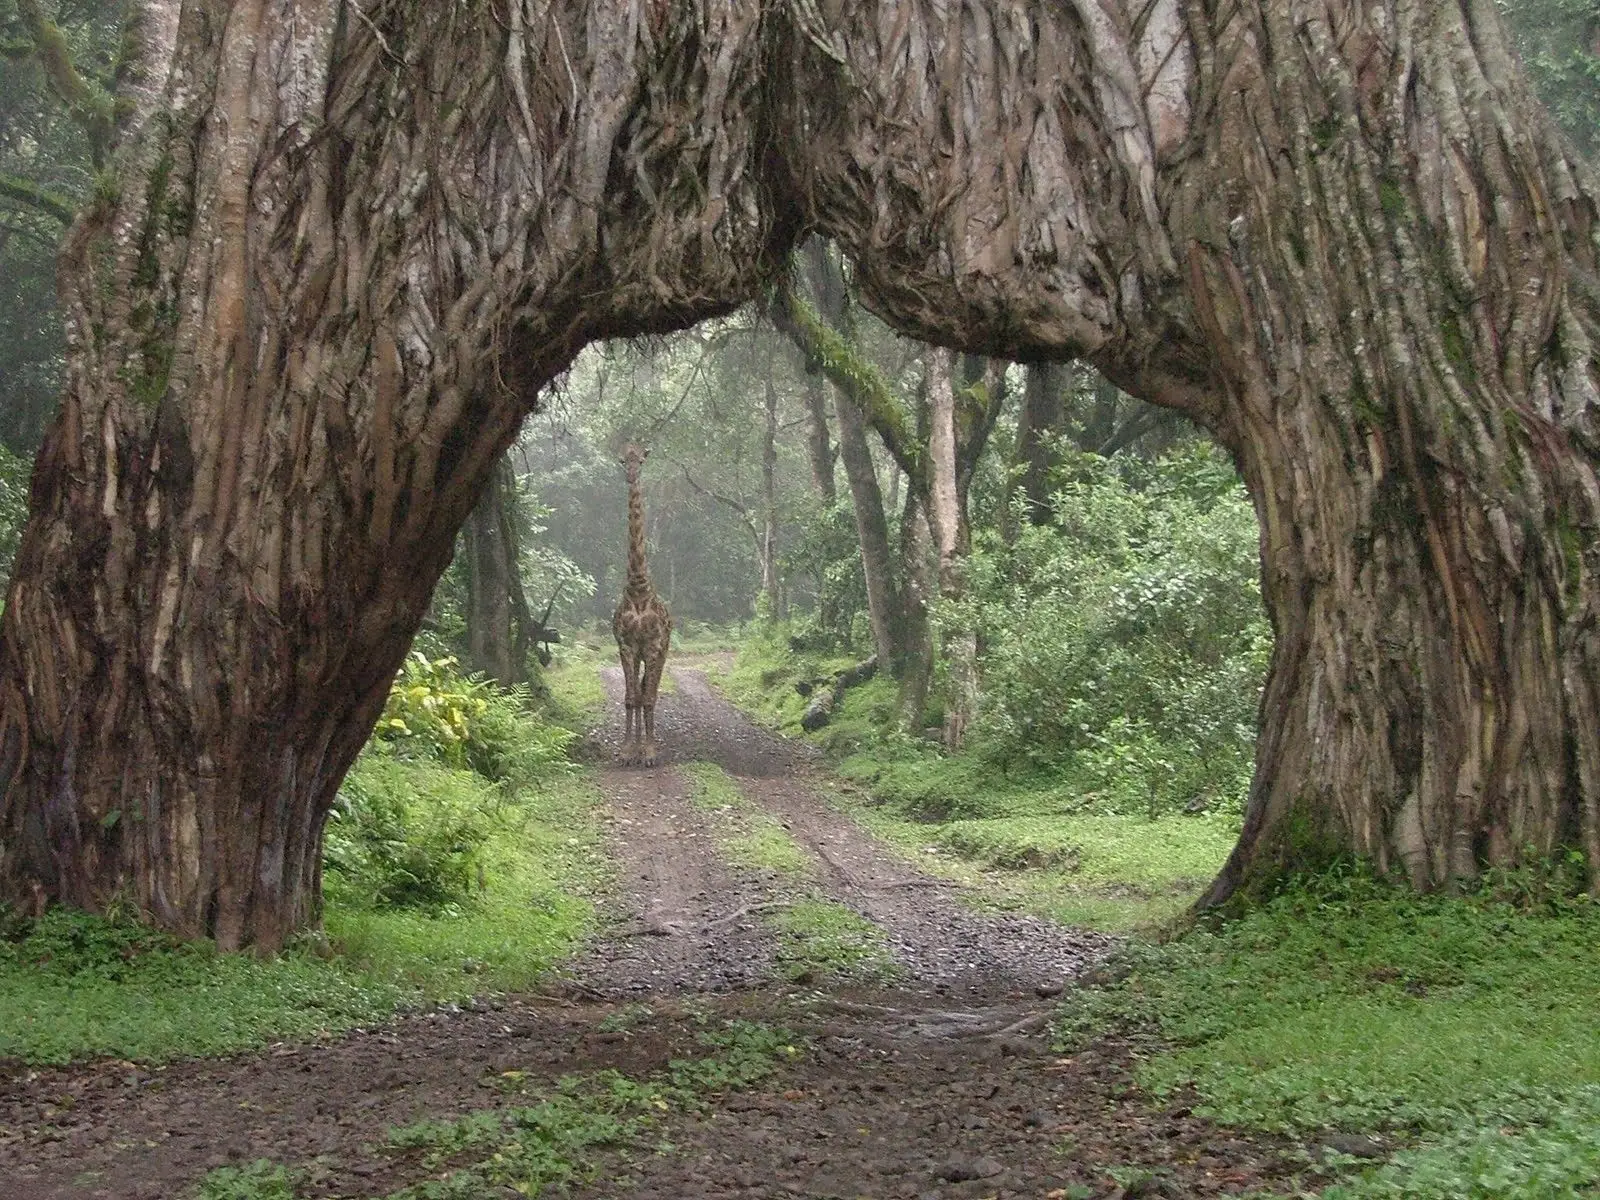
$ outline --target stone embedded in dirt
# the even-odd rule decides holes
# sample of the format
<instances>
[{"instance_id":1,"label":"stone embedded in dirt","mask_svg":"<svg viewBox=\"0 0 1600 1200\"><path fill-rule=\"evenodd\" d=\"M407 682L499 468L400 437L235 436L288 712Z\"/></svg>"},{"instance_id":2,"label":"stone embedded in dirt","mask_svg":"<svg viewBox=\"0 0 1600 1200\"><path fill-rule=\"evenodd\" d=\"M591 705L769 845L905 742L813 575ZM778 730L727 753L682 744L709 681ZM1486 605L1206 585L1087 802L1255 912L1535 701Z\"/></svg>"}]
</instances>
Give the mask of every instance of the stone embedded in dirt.
<instances>
[{"instance_id":1,"label":"stone embedded in dirt","mask_svg":"<svg viewBox=\"0 0 1600 1200\"><path fill-rule=\"evenodd\" d=\"M957 1183L990 1178L1003 1173L1005 1168L997 1159L987 1156L980 1156L975 1158L954 1158L938 1169L935 1177L948 1182Z\"/></svg>"},{"instance_id":2,"label":"stone embedded in dirt","mask_svg":"<svg viewBox=\"0 0 1600 1200\"><path fill-rule=\"evenodd\" d=\"M1333 1133L1323 1137L1320 1143L1321 1149L1357 1158L1376 1159L1384 1157L1387 1152L1383 1144L1376 1139L1369 1136L1357 1134Z\"/></svg>"}]
</instances>

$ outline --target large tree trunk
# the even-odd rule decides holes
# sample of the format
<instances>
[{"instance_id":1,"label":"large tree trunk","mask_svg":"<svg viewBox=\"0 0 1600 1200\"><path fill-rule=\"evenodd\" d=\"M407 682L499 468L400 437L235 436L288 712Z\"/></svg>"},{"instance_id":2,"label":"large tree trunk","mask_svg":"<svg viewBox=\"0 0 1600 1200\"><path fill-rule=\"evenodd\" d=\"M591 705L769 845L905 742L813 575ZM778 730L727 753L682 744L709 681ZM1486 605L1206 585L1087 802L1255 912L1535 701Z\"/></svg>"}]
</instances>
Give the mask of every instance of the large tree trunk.
<instances>
[{"instance_id":1,"label":"large tree trunk","mask_svg":"<svg viewBox=\"0 0 1600 1200\"><path fill-rule=\"evenodd\" d=\"M833 35L844 86L805 93L812 127L829 131L804 182L831 232L856 261L863 301L912 333L1020 358L1085 356L1131 394L1185 410L1234 450L1263 522L1264 597L1278 637L1243 839L1206 902L1295 866L1354 851L1431 888L1567 843L1587 849L1592 880L1600 885L1600 434L1596 187L1527 92L1488 0L1395 7L1375 1L1257 0L1221 8L1170 0L1130 7L1079 0L1014 17L978 3L887 23L876 6L853 7ZM918 187L885 163L934 163Z\"/></svg>"},{"instance_id":2,"label":"large tree trunk","mask_svg":"<svg viewBox=\"0 0 1600 1200\"><path fill-rule=\"evenodd\" d=\"M99 908L118 897L178 933L270 949L315 915L322 826L340 780L370 731L462 523L536 392L591 338L670 328L725 311L758 291L763 269L792 243L793 210L767 216L767 151L752 120L766 75L755 5L655 10L644 51L626 3L448 6L381 0L356 8L331 0L149 1L143 13L131 117L117 159L121 186L84 214L68 243L61 277L72 348L62 414L43 448L0 638L0 883L10 896ZM692 132L700 118L724 130L711 144Z\"/></svg>"},{"instance_id":3,"label":"large tree trunk","mask_svg":"<svg viewBox=\"0 0 1600 1200\"><path fill-rule=\"evenodd\" d=\"M536 392L592 338L673 329L751 299L811 227L836 239L855 261L862 297L904 332L1019 361L1086 357L1133 395L1183 409L1233 448L1263 519L1264 596L1279 636L1243 841L1209 898L1333 852L1359 852L1433 887L1568 841L1584 846L1600 881L1600 303L1597 190L1527 94L1488 1L1258 0L1216 7L1197 0L807 4L762 0L500 0L478 7L414 0L147 0L132 48L117 179L75 226L61 271L71 350L63 411L42 452L0 636L0 890L95 908L123 896L171 930L272 947L314 912L321 823L382 702L458 529Z\"/></svg>"}]
</instances>

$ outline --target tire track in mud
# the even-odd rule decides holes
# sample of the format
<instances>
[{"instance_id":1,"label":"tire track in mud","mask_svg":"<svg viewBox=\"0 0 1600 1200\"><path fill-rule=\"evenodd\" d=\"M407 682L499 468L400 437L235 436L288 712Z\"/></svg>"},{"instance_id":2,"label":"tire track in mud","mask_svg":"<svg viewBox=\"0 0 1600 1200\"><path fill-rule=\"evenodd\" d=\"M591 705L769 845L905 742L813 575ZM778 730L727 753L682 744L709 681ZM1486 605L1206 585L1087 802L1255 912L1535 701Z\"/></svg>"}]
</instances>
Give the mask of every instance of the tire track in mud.
<instances>
[{"instance_id":1,"label":"tire track in mud","mask_svg":"<svg viewBox=\"0 0 1600 1200\"><path fill-rule=\"evenodd\" d=\"M605 770L600 783L612 806L614 842L623 871L624 903L637 924L603 941L596 957L576 968L579 980L605 994L750 986L769 978L773 943L758 919L728 920L729 915L808 890L843 904L883 929L907 987L992 997L1059 988L1106 953L1114 939L1025 915L980 913L960 901L958 885L929 876L821 799L812 773L818 757L811 747L783 739L757 726L713 690L700 669L675 667L673 692L661 697L656 717L666 764L710 761L731 775L745 796L775 817L816 863L812 888L760 880L721 865L705 818L688 803L685 783L671 767ZM596 739L614 753L622 723L619 669L603 671L609 701L606 724Z\"/></svg>"}]
</instances>

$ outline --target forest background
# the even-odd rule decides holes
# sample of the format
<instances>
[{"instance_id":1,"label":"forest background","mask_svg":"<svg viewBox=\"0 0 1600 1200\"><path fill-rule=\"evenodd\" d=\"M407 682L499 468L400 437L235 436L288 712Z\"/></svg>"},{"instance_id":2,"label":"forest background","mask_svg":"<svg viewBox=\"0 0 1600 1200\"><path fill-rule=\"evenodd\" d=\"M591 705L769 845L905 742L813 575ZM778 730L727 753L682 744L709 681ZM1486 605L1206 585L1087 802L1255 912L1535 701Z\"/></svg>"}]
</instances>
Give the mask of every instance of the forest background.
<instances>
[{"instance_id":1,"label":"forest background","mask_svg":"<svg viewBox=\"0 0 1600 1200\"><path fill-rule=\"evenodd\" d=\"M997 872L1020 903L1108 930L1151 929L1182 912L1228 852L1250 782L1260 689L1273 641L1260 601L1257 519L1227 455L1179 415L1134 401L1084 366L1005 363L947 354L897 335L852 303L849 264L812 244L766 304L672 337L592 346L544 397L467 527L370 750L350 775L328 841L329 939L373 970L345 995L351 1022L397 1002L396 971L437 997L519 986L582 937L585 907L551 881L593 844L567 754L583 715L581 686L568 678L549 699L550 648L581 674L609 658L608 619L625 571L626 496L615 459L627 441L647 445L648 548L655 582L677 616L679 653L697 653L734 699L792 733L806 728L871 803L863 818L953 873ZM116 4L0 0L0 565L9 562L25 512L29 466L56 408L65 353L54 288L56 253L77 209L103 185L121 15ZM1600 5L1593 0L1505 0L1526 66L1570 139L1591 157L1600 149ZM1459 910L1371 908L1364 884L1320 880L1231 937L1254 944L1311 908L1366 920L1361 953L1419 960L1418 922L1439 921L1469 942L1479 927ZM1141 1015L1211 1047L1241 1029L1239 1012L1186 1004L1216 984L1215 962L1191 942L1159 960L1173 990L1087 1001L1066 1023ZM1216 1054L1162 1070L1205 1074L1224 1112L1258 1124L1291 1093L1291 1123L1335 1120L1287 1075L1249 1084ZM544 888L551 918L543 941L509 948L485 877ZM1563 1075L1538 1119L1564 1154L1596 1095ZM1559 862L1546 878L1508 882L1518 908L1577 921ZM249 1037L291 1029L294 1000L268 1011L242 965L239 1008L254 1008ZM37 926L26 938L71 942L80 958L120 954L131 933L86 944L82 925ZM1354 1122L1396 1118L1393 1095L1366 1078L1353 1091ZM28 1055L82 1054L84 1030L105 1020L87 999L78 1024ZM1551 1033L1542 1053L1593 1072L1592 1051ZM1484 1090L1485 1113L1447 1126L1476 1132L1517 1122ZM955 445L939 449L928 436L940 404L954 410ZM1426 964L1384 983L1435 986L1452 968ZM1393 1037L1373 1073L1414 1071ZM1413 1066L1419 1079L1443 1056L1435 1044ZM530 828L539 833L537 870L525 861ZM463 943L477 978L458 978ZM138 1043L93 1048L138 1055ZM508 823L506 796L525 798ZM459 921L436 938L441 913ZM1547 995L1582 982L1562 976Z\"/></svg>"}]
</instances>

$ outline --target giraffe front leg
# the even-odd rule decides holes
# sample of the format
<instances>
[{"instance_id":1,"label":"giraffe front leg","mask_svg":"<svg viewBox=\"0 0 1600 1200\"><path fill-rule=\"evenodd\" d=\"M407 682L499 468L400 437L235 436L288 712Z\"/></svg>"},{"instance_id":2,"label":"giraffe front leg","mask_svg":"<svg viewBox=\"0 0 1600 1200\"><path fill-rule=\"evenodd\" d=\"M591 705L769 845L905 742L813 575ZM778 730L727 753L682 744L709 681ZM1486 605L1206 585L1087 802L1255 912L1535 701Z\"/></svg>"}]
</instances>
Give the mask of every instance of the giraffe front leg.
<instances>
[{"instance_id":1,"label":"giraffe front leg","mask_svg":"<svg viewBox=\"0 0 1600 1200\"><path fill-rule=\"evenodd\" d=\"M660 759L658 747L654 735L654 718L657 695L665 661L665 653L646 661L641 689L641 713L643 729L643 766L654 767Z\"/></svg>"},{"instance_id":2,"label":"giraffe front leg","mask_svg":"<svg viewBox=\"0 0 1600 1200\"><path fill-rule=\"evenodd\" d=\"M642 723L640 708L640 691L637 662L628 649L618 651L622 666L624 686L625 732L618 760L624 765L632 765L638 761L638 746L640 727Z\"/></svg>"}]
</instances>

